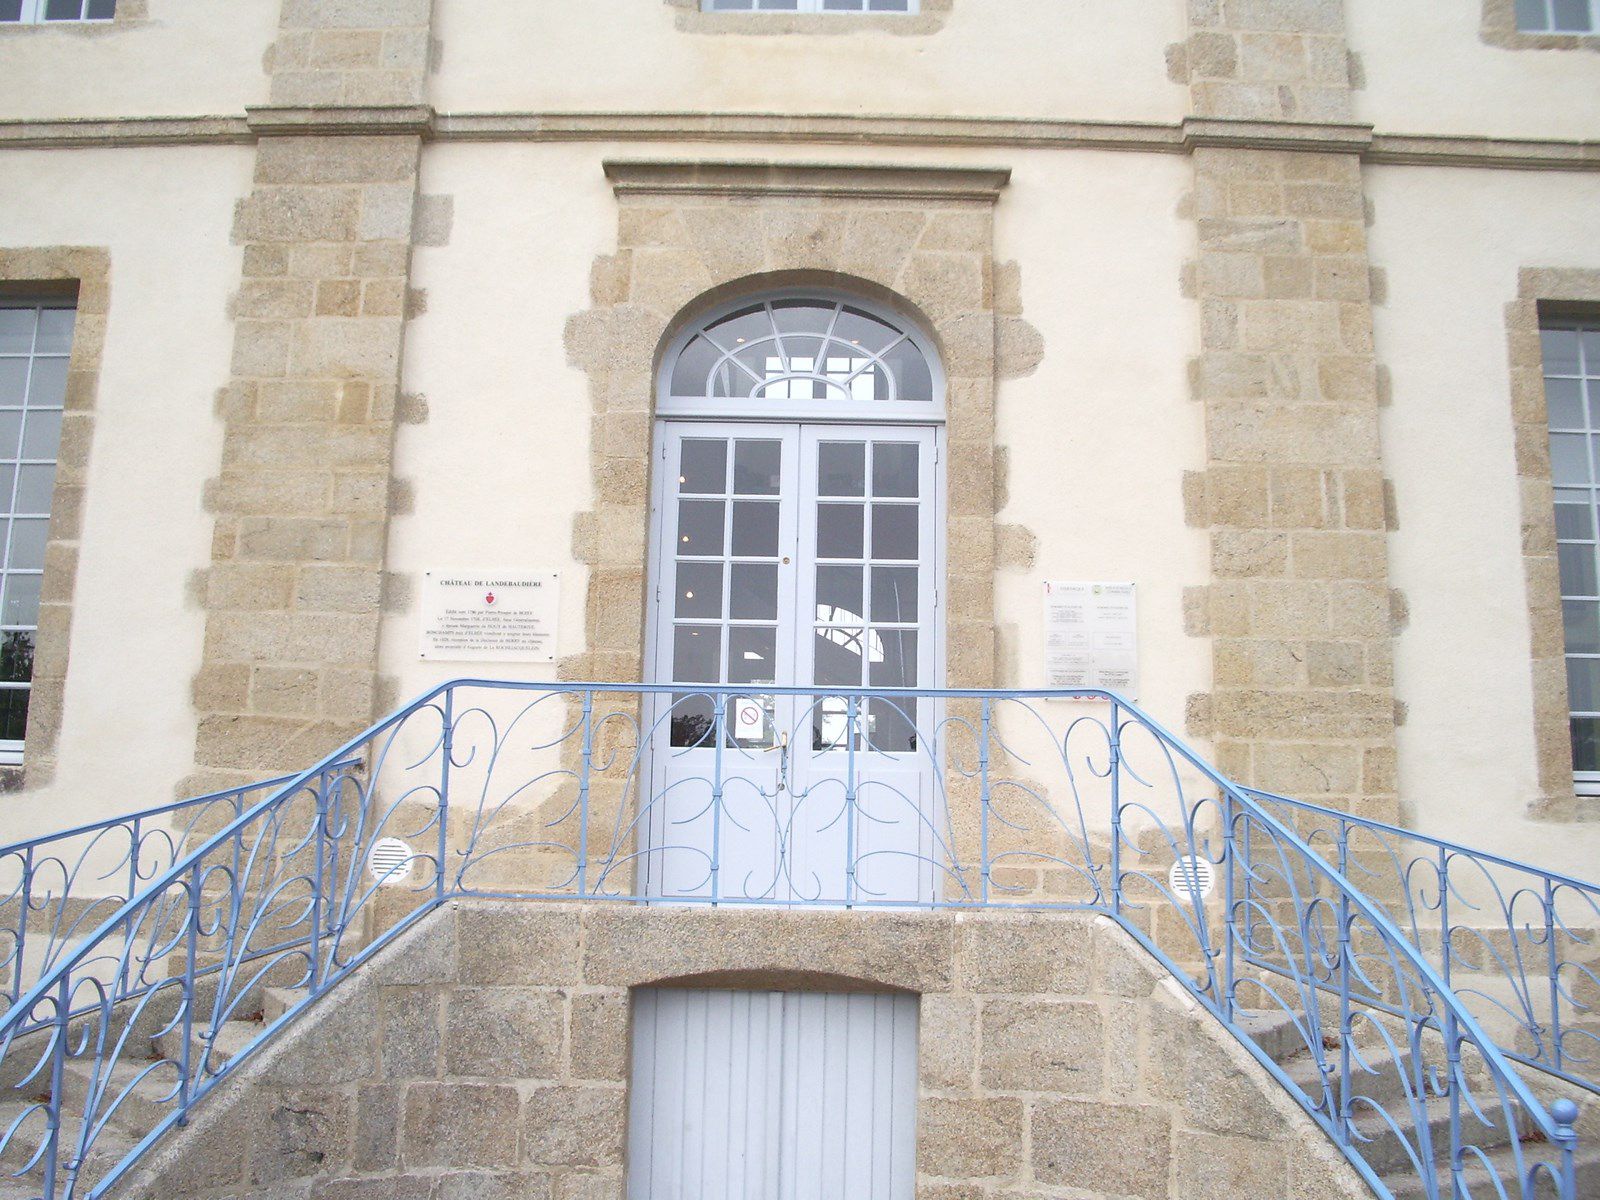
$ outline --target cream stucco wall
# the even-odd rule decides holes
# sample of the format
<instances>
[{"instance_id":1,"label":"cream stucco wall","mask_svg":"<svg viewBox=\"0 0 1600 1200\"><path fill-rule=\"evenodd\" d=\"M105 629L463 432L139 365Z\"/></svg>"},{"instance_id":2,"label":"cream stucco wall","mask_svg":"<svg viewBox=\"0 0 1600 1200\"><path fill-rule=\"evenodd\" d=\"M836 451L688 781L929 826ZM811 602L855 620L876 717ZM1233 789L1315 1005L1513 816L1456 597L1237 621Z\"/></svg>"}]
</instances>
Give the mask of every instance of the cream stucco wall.
<instances>
[{"instance_id":1,"label":"cream stucco wall","mask_svg":"<svg viewBox=\"0 0 1600 1200\"><path fill-rule=\"evenodd\" d=\"M1377 349L1393 376L1393 403L1382 415L1383 462L1395 489L1399 527L1389 538L1391 577L1410 605L1409 624L1396 640L1396 693L1409 712L1399 734L1401 794L1421 830L1592 877L1600 857L1600 828L1581 826L1552 839L1550 825L1521 815L1536 794L1527 596L1521 559L1519 494L1513 449L1505 305L1517 297L1519 268L1528 267L1600 267L1593 231L1600 219L1600 178L1564 175L1384 167L1369 169L1367 184L1377 217L1370 234L1373 260L1388 276L1388 302L1375 308Z\"/></svg>"},{"instance_id":2,"label":"cream stucco wall","mask_svg":"<svg viewBox=\"0 0 1600 1200\"><path fill-rule=\"evenodd\" d=\"M1379 132L1534 138L1600 138L1600 54L1590 49L1515 50L1489 44L1481 37L1483 0L1446 0L1424 3L1389 0L1346 0L1346 20L1351 48L1361 62L1366 85L1353 93L1356 119L1376 126Z\"/></svg>"},{"instance_id":3,"label":"cream stucco wall","mask_svg":"<svg viewBox=\"0 0 1600 1200\"><path fill-rule=\"evenodd\" d=\"M1165 47L1185 37L1183 5L1172 0L1143 5L1135 18L1120 4L1082 4L1051 0L955 0L944 26L932 34L901 35L881 30L772 36L690 32L675 25L686 10L659 0L588 0L578 5L541 0L539 22L524 20L526 0L436 0L434 32L442 47L440 70L431 83L432 102L442 111L701 111L999 116L1077 119L1172 121L1183 116L1188 90L1166 78Z\"/></svg>"},{"instance_id":4,"label":"cream stucco wall","mask_svg":"<svg viewBox=\"0 0 1600 1200\"><path fill-rule=\"evenodd\" d=\"M431 569L550 569L562 572L558 657L583 651L585 576L572 554L572 514L590 507L589 404L586 378L567 364L563 336L567 317L588 305L589 267L596 254L614 249L616 214L595 146L431 147L424 159L422 191L454 197L452 231L448 246L415 250L413 286L426 291L426 312L407 325L404 389L426 397L428 420L398 429L394 471L415 493L415 512L397 515L391 525L387 568L408 578L411 603L385 620L380 667L403 698L451 676L474 673L477 664L424 664L418 656L421 573ZM495 677L553 679L554 667L483 664Z\"/></svg>"},{"instance_id":5,"label":"cream stucco wall","mask_svg":"<svg viewBox=\"0 0 1600 1200\"><path fill-rule=\"evenodd\" d=\"M0 246L88 245L110 249L111 299L95 417L58 770L52 783L5 804L7 839L171 801L174 784L190 770L194 721L189 685L200 660L202 615L187 597L189 574L209 562L210 517L200 507L205 481L216 472L221 438L213 398L227 371L230 340L229 297L239 282L239 253L228 242L235 201L248 189L254 151L245 147L48 152L16 151L0 154Z\"/></svg>"},{"instance_id":6,"label":"cream stucco wall","mask_svg":"<svg viewBox=\"0 0 1600 1200\"><path fill-rule=\"evenodd\" d=\"M280 0L148 0L148 16L129 21L75 26L0 26L0 117L7 119L50 119L91 117L242 115L245 106L265 103L269 85L262 58L275 38Z\"/></svg>"},{"instance_id":7,"label":"cream stucco wall","mask_svg":"<svg viewBox=\"0 0 1600 1200\"><path fill-rule=\"evenodd\" d=\"M997 211L997 259L1020 262L1024 314L1043 336L1045 356L1033 375L1000 384L997 439L1009 456L1009 501L998 520L1027 528L1038 540L1032 568L1002 570L997 579L997 617L1014 652L1003 666L1007 686L1043 686L1043 580L1134 580L1138 585L1142 707L1181 733L1186 696L1210 689L1209 645L1184 634L1182 588L1206 583L1209 571L1207 536L1184 525L1183 473L1204 466L1202 407L1191 400L1185 364L1198 347L1198 314L1179 289L1182 265L1193 253L1193 225L1175 214L1192 177L1187 162L1157 155L1089 153L1017 155L1012 180Z\"/></svg>"}]
</instances>

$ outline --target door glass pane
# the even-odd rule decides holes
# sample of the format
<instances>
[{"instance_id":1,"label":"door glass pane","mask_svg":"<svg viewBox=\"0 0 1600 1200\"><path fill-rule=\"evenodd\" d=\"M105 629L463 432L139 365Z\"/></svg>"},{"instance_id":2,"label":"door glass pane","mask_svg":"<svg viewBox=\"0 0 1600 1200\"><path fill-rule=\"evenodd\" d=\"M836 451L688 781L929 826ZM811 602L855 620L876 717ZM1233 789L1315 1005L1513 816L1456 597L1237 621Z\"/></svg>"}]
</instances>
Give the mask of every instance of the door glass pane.
<instances>
[{"instance_id":1,"label":"door glass pane","mask_svg":"<svg viewBox=\"0 0 1600 1200\"><path fill-rule=\"evenodd\" d=\"M776 628L763 626L734 626L729 631L729 684L772 684L776 682Z\"/></svg>"},{"instance_id":2,"label":"door glass pane","mask_svg":"<svg viewBox=\"0 0 1600 1200\"><path fill-rule=\"evenodd\" d=\"M777 557L779 540L779 504L768 502L736 501L733 508L732 554L738 557Z\"/></svg>"},{"instance_id":3,"label":"door glass pane","mask_svg":"<svg viewBox=\"0 0 1600 1200\"><path fill-rule=\"evenodd\" d=\"M12 459L16 457L19 448L23 414L19 411L0 411L0 459Z\"/></svg>"},{"instance_id":4,"label":"door glass pane","mask_svg":"<svg viewBox=\"0 0 1600 1200\"><path fill-rule=\"evenodd\" d=\"M723 565L719 563L682 562L678 565L675 604L675 614L681 618L702 618L719 619L722 614L722 597Z\"/></svg>"},{"instance_id":5,"label":"door glass pane","mask_svg":"<svg viewBox=\"0 0 1600 1200\"><path fill-rule=\"evenodd\" d=\"M822 496L860 497L865 495L865 468L866 448L864 443L823 442L818 446L818 494Z\"/></svg>"},{"instance_id":6,"label":"door glass pane","mask_svg":"<svg viewBox=\"0 0 1600 1200\"><path fill-rule=\"evenodd\" d=\"M918 470L919 446L913 443L875 443L873 450L873 495L879 497L916 497L918 493Z\"/></svg>"},{"instance_id":7,"label":"door glass pane","mask_svg":"<svg viewBox=\"0 0 1600 1200\"><path fill-rule=\"evenodd\" d=\"M814 681L819 686L861 686L864 681L862 646L867 632L859 627L830 627L816 630L814 638Z\"/></svg>"},{"instance_id":8,"label":"door glass pane","mask_svg":"<svg viewBox=\"0 0 1600 1200\"><path fill-rule=\"evenodd\" d=\"M750 620L777 620L778 569L776 565L736 563L731 568L730 616L735 619Z\"/></svg>"},{"instance_id":9,"label":"door glass pane","mask_svg":"<svg viewBox=\"0 0 1600 1200\"><path fill-rule=\"evenodd\" d=\"M680 625L675 626L674 641L674 682L687 683L721 683L720 644L721 629L717 626Z\"/></svg>"},{"instance_id":10,"label":"door glass pane","mask_svg":"<svg viewBox=\"0 0 1600 1200\"><path fill-rule=\"evenodd\" d=\"M906 753L917 749L917 723L920 700L916 697L891 698L885 697L872 697L866 703L868 748L883 753Z\"/></svg>"},{"instance_id":11,"label":"door glass pane","mask_svg":"<svg viewBox=\"0 0 1600 1200\"><path fill-rule=\"evenodd\" d=\"M859 504L818 504L817 509L817 553L821 559L861 559L864 551L864 506Z\"/></svg>"},{"instance_id":12,"label":"door glass pane","mask_svg":"<svg viewBox=\"0 0 1600 1200\"><path fill-rule=\"evenodd\" d=\"M671 746L675 748L710 747L714 745L714 712L712 699L704 694L678 694L673 696L673 707L668 717Z\"/></svg>"},{"instance_id":13,"label":"door glass pane","mask_svg":"<svg viewBox=\"0 0 1600 1200\"><path fill-rule=\"evenodd\" d=\"M684 501L679 504L678 554L688 556L720 556L723 551L723 542L725 504L721 501Z\"/></svg>"},{"instance_id":14,"label":"door glass pane","mask_svg":"<svg viewBox=\"0 0 1600 1200\"><path fill-rule=\"evenodd\" d=\"M914 561L918 558L919 510L916 506L874 504L873 511L872 557L877 560L901 560Z\"/></svg>"},{"instance_id":15,"label":"door glass pane","mask_svg":"<svg viewBox=\"0 0 1600 1200\"><path fill-rule=\"evenodd\" d=\"M27 401L29 408L59 408L64 404L66 388L67 359L63 358L34 359ZM33 456L38 457L53 457L55 446L59 438L60 413L29 414L29 439L37 438L40 444L49 447ZM36 435L31 428L37 422L41 422L41 432Z\"/></svg>"},{"instance_id":16,"label":"door glass pane","mask_svg":"<svg viewBox=\"0 0 1600 1200\"><path fill-rule=\"evenodd\" d=\"M872 621L890 623L915 623L918 618L918 569L914 567L876 567L872 567Z\"/></svg>"},{"instance_id":17,"label":"door glass pane","mask_svg":"<svg viewBox=\"0 0 1600 1200\"><path fill-rule=\"evenodd\" d=\"M734 491L741 495L778 495L780 486L781 456L781 443L777 441L753 441L739 440L735 445Z\"/></svg>"},{"instance_id":18,"label":"door glass pane","mask_svg":"<svg viewBox=\"0 0 1600 1200\"><path fill-rule=\"evenodd\" d=\"M722 494L726 487L726 461L727 445L723 440L687 439L681 445L681 464L678 490L683 494Z\"/></svg>"},{"instance_id":19,"label":"door glass pane","mask_svg":"<svg viewBox=\"0 0 1600 1200\"><path fill-rule=\"evenodd\" d=\"M859 566L821 565L816 568L816 618L819 623L860 623L863 618L863 568Z\"/></svg>"},{"instance_id":20,"label":"door glass pane","mask_svg":"<svg viewBox=\"0 0 1600 1200\"><path fill-rule=\"evenodd\" d=\"M874 687L915 687L918 681L917 664L918 632L911 630L873 630L870 634L869 684Z\"/></svg>"}]
</instances>

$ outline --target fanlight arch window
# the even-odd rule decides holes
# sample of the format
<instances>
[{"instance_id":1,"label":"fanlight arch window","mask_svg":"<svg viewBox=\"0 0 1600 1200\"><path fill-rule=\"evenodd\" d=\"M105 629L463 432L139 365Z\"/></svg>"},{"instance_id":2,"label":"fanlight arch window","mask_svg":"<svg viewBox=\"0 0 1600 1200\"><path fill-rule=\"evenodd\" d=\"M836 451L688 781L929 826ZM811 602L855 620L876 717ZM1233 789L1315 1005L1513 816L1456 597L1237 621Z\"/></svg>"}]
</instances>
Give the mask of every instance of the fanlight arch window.
<instances>
[{"instance_id":1,"label":"fanlight arch window","mask_svg":"<svg viewBox=\"0 0 1600 1200\"><path fill-rule=\"evenodd\" d=\"M943 378L926 336L902 317L848 296L787 293L742 301L715 311L676 339L663 365L660 407L665 411L693 411L727 415L938 419L942 411Z\"/></svg>"}]
</instances>

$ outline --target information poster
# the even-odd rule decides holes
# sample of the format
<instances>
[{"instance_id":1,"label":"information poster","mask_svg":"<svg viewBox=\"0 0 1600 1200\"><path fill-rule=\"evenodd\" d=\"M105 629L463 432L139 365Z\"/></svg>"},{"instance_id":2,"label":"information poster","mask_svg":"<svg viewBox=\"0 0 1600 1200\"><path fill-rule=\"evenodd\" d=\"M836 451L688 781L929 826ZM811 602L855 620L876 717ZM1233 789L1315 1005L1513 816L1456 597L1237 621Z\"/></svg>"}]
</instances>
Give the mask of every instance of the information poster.
<instances>
[{"instance_id":1,"label":"information poster","mask_svg":"<svg viewBox=\"0 0 1600 1200\"><path fill-rule=\"evenodd\" d=\"M1056 688L1099 688L1118 692L1130 700L1138 698L1137 607L1135 585L1130 582L1083 582L1047 581L1044 585L1045 686Z\"/></svg>"},{"instance_id":2,"label":"information poster","mask_svg":"<svg viewBox=\"0 0 1600 1200\"><path fill-rule=\"evenodd\" d=\"M420 656L428 660L552 663L555 659L559 580L556 572L458 572L432 571L424 572Z\"/></svg>"}]
</instances>

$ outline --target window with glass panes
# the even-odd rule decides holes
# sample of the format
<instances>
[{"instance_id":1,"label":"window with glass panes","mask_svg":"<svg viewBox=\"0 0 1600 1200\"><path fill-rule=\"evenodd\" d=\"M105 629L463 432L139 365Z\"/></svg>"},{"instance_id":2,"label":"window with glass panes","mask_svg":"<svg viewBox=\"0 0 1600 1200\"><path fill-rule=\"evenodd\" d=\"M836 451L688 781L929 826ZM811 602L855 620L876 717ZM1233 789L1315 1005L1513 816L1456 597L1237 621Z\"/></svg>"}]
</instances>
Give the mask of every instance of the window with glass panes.
<instances>
[{"instance_id":1,"label":"window with glass panes","mask_svg":"<svg viewBox=\"0 0 1600 1200\"><path fill-rule=\"evenodd\" d=\"M1516 23L1519 31L1534 33L1551 33L1584 34L1600 31L1600 0L1516 0Z\"/></svg>"},{"instance_id":2,"label":"window with glass panes","mask_svg":"<svg viewBox=\"0 0 1600 1200\"><path fill-rule=\"evenodd\" d=\"M1545 322L1542 328L1544 373L1549 426L1560 586L1563 607L1573 760L1579 790L1600 794L1600 577L1597 561L1597 519L1600 515L1600 321Z\"/></svg>"},{"instance_id":3,"label":"window with glass panes","mask_svg":"<svg viewBox=\"0 0 1600 1200\"><path fill-rule=\"evenodd\" d=\"M0 23L38 24L56 22L110 21L115 17L116 0L0 0Z\"/></svg>"},{"instance_id":4,"label":"window with glass panes","mask_svg":"<svg viewBox=\"0 0 1600 1200\"><path fill-rule=\"evenodd\" d=\"M44 564L75 312L69 303L19 304L0 301L0 535L3 539L3 555L0 559L0 755L13 759L20 754L25 731Z\"/></svg>"},{"instance_id":5,"label":"window with glass panes","mask_svg":"<svg viewBox=\"0 0 1600 1200\"><path fill-rule=\"evenodd\" d=\"M838 13L914 13L918 11L920 0L702 0L702 10L708 12Z\"/></svg>"}]
</instances>

